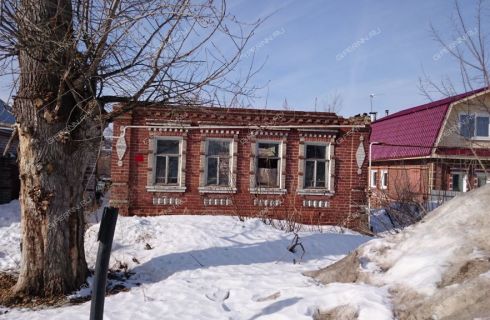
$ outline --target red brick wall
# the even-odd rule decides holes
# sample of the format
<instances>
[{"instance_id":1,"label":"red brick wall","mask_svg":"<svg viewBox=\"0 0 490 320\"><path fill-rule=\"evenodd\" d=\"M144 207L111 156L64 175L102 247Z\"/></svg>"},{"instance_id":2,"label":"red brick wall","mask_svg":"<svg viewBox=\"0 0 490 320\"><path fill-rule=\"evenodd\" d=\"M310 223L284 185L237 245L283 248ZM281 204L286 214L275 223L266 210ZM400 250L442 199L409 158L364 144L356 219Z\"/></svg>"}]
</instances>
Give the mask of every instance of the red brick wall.
<instances>
[{"instance_id":1,"label":"red brick wall","mask_svg":"<svg viewBox=\"0 0 490 320\"><path fill-rule=\"evenodd\" d=\"M298 195L296 191L298 184L298 163L301 131L294 129L284 130L288 133L286 143L286 188L288 192L284 195L254 195L249 192L251 151L249 129L232 129L239 132L235 139L238 143L237 158L237 191L233 194L201 194L198 189L200 176L200 143L206 137L218 137L233 138L232 134L207 134L197 130L188 130L187 136L185 193L156 193L146 191L148 168L148 140L151 132L146 128L127 128L126 141L128 148L122 162L123 166L118 166L116 139L113 144L111 205L119 207L122 215L199 214L225 214L245 216L255 216L265 213L277 218L284 218L293 216L296 221L309 224L322 224L345 225L349 227L361 229L365 227L367 219L365 215L367 176L367 154L359 175L356 160L356 153L361 142L367 152L369 129L365 127L353 129L347 126L357 123L345 120L328 113L309 113L276 111L275 114L281 114L280 120L273 117L274 112L270 111L265 116L263 111L241 109L241 116L237 115L216 119L216 112L207 114L207 118L215 117L206 124L227 125L239 125L238 117L242 117L242 123L251 123L261 125L305 125L317 123L320 118L322 124L342 126L335 134L335 162L334 195L327 196L311 195ZM138 109L119 118L114 122L114 136L119 135L121 126L130 125L145 125L150 117L165 122L171 118L168 114L145 111ZM205 197L232 199L232 206L204 206ZM153 198L165 196L181 199L180 205L153 205ZM182 113L178 119L185 119L193 124L202 123L202 111ZM254 205L254 199L282 200L282 204L276 207L267 207ZM303 207L303 200L328 200L328 208ZM304 137L306 142L313 141L330 142L330 137ZM155 132L156 135L181 135L186 133ZM267 140L282 139L275 136L267 136ZM270 123L275 119L279 123Z\"/></svg>"}]
</instances>

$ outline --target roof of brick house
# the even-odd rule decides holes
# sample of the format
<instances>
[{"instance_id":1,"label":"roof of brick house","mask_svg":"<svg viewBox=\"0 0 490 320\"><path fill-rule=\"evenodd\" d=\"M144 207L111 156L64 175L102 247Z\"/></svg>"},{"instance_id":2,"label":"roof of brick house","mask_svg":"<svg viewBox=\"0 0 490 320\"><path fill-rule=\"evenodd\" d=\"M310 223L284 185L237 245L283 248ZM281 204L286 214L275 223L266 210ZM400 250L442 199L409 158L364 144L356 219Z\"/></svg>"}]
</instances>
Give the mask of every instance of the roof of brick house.
<instances>
[{"instance_id":1,"label":"roof of brick house","mask_svg":"<svg viewBox=\"0 0 490 320\"><path fill-rule=\"evenodd\" d=\"M382 118L372 123L370 141L380 143L380 145L373 145L372 150L372 160L383 160L413 158L430 156L432 151L435 146L437 139L450 105L455 102L488 89L486 88L481 88L476 90L471 91L403 110Z\"/></svg>"}]
</instances>

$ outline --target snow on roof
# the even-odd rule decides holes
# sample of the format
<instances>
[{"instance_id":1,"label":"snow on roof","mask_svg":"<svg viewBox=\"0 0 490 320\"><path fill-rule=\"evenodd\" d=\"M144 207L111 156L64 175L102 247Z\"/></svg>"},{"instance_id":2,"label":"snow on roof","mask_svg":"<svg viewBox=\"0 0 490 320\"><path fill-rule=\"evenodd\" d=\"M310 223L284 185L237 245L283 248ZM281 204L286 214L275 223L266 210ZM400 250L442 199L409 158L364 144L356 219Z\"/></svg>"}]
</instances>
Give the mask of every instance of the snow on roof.
<instances>
[{"instance_id":1,"label":"snow on roof","mask_svg":"<svg viewBox=\"0 0 490 320\"><path fill-rule=\"evenodd\" d=\"M471 91L404 110L382 118L377 121L373 122L371 126L372 130L370 138L371 142L378 142L385 145L373 145L372 154L372 160L383 160L390 159L411 158L429 156L436 142L437 138L450 104L488 89L486 87Z\"/></svg>"}]
</instances>

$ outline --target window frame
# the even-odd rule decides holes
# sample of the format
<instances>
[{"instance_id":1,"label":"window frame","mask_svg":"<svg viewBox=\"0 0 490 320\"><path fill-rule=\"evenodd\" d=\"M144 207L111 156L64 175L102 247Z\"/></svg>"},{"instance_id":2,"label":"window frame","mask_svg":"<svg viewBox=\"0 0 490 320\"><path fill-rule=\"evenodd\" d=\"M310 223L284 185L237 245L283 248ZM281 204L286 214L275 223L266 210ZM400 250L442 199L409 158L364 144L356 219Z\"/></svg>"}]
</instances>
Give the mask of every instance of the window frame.
<instances>
[{"instance_id":1,"label":"window frame","mask_svg":"<svg viewBox=\"0 0 490 320\"><path fill-rule=\"evenodd\" d=\"M388 170L384 169L380 171L380 185L381 189L388 189L388 185L389 177Z\"/></svg>"},{"instance_id":2,"label":"window frame","mask_svg":"<svg viewBox=\"0 0 490 320\"><path fill-rule=\"evenodd\" d=\"M484 112L459 112L458 115L458 128L459 130L458 135L462 137L463 139L476 140L490 140L490 113ZM462 134L462 124L461 117L464 116L469 116L473 118L473 131L471 136L470 137L466 137L466 136ZM478 118L488 118L488 135L486 136L481 136L477 135L478 131L478 128L477 124Z\"/></svg>"},{"instance_id":3,"label":"window frame","mask_svg":"<svg viewBox=\"0 0 490 320\"><path fill-rule=\"evenodd\" d=\"M373 188L377 189L378 171L378 169L371 169L370 174L370 187Z\"/></svg>"},{"instance_id":4,"label":"window frame","mask_svg":"<svg viewBox=\"0 0 490 320\"><path fill-rule=\"evenodd\" d=\"M148 167L147 185L146 188L147 192L186 192L185 180L186 152L187 145L185 136L155 136L149 136L149 144ZM179 141L178 169L177 184L168 184L156 183L157 146L159 140L174 140Z\"/></svg>"},{"instance_id":5,"label":"window frame","mask_svg":"<svg viewBox=\"0 0 490 320\"><path fill-rule=\"evenodd\" d=\"M467 192L468 190L468 176L467 172L461 171L452 171L450 172L451 178L451 182L452 186L451 191L456 192ZM458 187L461 190L454 190L454 175L458 175L459 176Z\"/></svg>"},{"instance_id":6,"label":"window frame","mask_svg":"<svg viewBox=\"0 0 490 320\"><path fill-rule=\"evenodd\" d=\"M178 186L180 183L181 156L181 139L162 139L158 138L155 143L156 143L155 147L154 156L154 166L153 185L160 186ZM158 141L174 141L178 142L178 151L176 154L172 153L164 153L158 154ZM168 183L169 177L170 157L177 157L178 164L177 167L177 181L174 183ZM165 182L157 182L157 166L159 157L165 157Z\"/></svg>"},{"instance_id":7,"label":"window frame","mask_svg":"<svg viewBox=\"0 0 490 320\"><path fill-rule=\"evenodd\" d=\"M256 143L256 150L255 154L256 154L254 161L256 170L255 171L255 189L277 189L281 187L281 180L282 156L282 141L273 141L257 140ZM274 144L278 146L277 150L278 156L276 157L265 157L268 159L278 159L277 169L276 186L269 187L267 186L263 186L258 184L258 179L259 159L261 158L259 155L260 144Z\"/></svg>"},{"instance_id":8,"label":"window frame","mask_svg":"<svg viewBox=\"0 0 490 320\"><path fill-rule=\"evenodd\" d=\"M250 183L249 190L251 194L286 194L287 192L285 185L286 181L285 169L287 160L287 153L286 155L287 147L287 141L285 138L277 139L264 139L256 138L251 143L251 154L253 157L250 161ZM278 153L279 157L278 164L278 187L258 186L257 180L259 156L258 158L259 143L278 144Z\"/></svg>"},{"instance_id":9,"label":"window frame","mask_svg":"<svg viewBox=\"0 0 490 320\"><path fill-rule=\"evenodd\" d=\"M227 138L207 138L205 141L205 162L204 171L205 169L204 178L204 187L209 188L232 188L234 184L232 180L233 180L233 147L234 140ZM219 185L219 167L220 159L224 156L211 156L208 154L209 150L209 141L224 141L229 143L228 168L229 173L228 180L229 180L227 185ZM218 158L217 167L217 184L208 184L208 164L209 158Z\"/></svg>"},{"instance_id":10,"label":"window frame","mask_svg":"<svg viewBox=\"0 0 490 320\"><path fill-rule=\"evenodd\" d=\"M329 189L330 162L330 145L328 144L316 142L304 142L304 153L305 151L304 160L304 173L303 186L303 190L324 190ZM325 148L325 159L315 158L311 160L308 160L307 155L307 150L308 146L320 146ZM319 161L325 161L325 187L316 187L317 181L317 170ZM314 169L313 176L315 186L311 187L306 187L306 170L308 161L314 161Z\"/></svg>"},{"instance_id":11,"label":"window frame","mask_svg":"<svg viewBox=\"0 0 490 320\"><path fill-rule=\"evenodd\" d=\"M475 175L477 182L476 180L476 185L478 188L483 186L489 183L490 179L489 175L488 175L484 172L476 172ZM480 178L483 178L485 182L483 183L485 184L480 185Z\"/></svg>"}]
</instances>

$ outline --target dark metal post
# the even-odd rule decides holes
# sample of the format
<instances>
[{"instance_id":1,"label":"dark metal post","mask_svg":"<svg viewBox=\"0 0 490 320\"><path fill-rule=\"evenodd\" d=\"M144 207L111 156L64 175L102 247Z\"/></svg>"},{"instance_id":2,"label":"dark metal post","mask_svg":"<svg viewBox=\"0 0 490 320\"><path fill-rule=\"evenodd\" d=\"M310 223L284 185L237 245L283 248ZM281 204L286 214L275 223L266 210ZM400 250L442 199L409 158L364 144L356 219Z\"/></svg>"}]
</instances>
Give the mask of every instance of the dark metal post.
<instances>
[{"instance_id":1,"label":"dark metal post","mask_svg":"<svg viewBox=\"0 0 490 320\"><path fill-rule=\"evenodd\" d=\"M104 303L106 290L107 275L112 245L118 214L118 209L112 207L106 208L104 210L98 235L99 246L98 251L92 293L90 316L90 320L103 320Z\"/></svg>"}]
</instances>

